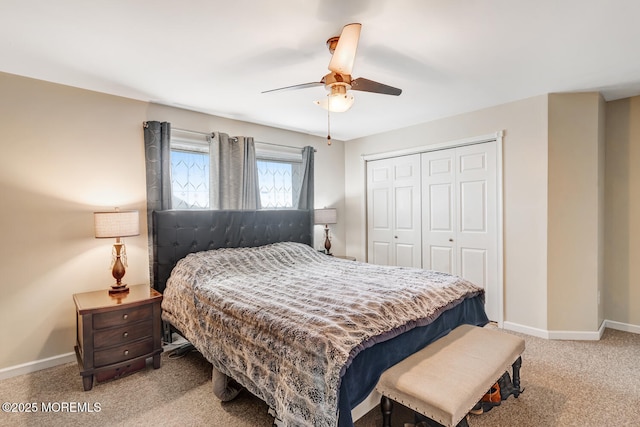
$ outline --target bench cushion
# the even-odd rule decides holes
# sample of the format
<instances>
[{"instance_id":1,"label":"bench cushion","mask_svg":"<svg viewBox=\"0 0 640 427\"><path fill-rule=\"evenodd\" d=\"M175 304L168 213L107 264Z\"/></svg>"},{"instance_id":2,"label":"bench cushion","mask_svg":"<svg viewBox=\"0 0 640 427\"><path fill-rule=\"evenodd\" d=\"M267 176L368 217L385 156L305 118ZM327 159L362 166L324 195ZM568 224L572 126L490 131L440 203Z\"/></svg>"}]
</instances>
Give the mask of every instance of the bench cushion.
<instances>
[{"instance_id":1,"label":"bench cushion","mask_svg":"<svg viewBox=\"0 0 640 427\"><path fill-rule=\"evenodd\" d=\"M410 408L446 426L455 426L522 354L525 348L524 339L498 330L462 324L447 335L439 339L390 368L383 373L376 387L381 394Z\"/></svg>"}]
</instances>

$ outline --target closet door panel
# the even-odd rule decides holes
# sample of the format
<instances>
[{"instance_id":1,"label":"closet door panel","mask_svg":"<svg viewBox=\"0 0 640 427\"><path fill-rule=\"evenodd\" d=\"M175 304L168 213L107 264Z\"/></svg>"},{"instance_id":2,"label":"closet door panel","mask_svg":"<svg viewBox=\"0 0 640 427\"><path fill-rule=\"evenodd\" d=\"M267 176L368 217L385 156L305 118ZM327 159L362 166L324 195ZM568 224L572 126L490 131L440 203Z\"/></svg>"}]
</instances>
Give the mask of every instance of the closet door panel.
<instances>
[{"instance_id":1,"label":"closet door panel","mask_svg":"<svg viewBox=\"0 0 640 427\"><path fill-rule=\"evenodd\" d=\"M423 268L455 274L457 270L454 248L455 229L457 218L456 214L455 179L455 149L440 150L421 154L422 170L422 222L423 232L422 239L423 261Z\"/></svg>"},{"instance_id":2,"label":"closet door panel","mask_svg":"<svg viewBox=\"0 0 640 427\"><path fill-rule=\"evenodd\" d=\"M431 244L429 248L430 252L429 269L450 274L456 274L453 269L454 261L454 250L450 247L439 247Z\"/></svg>"},{"instance_id":3,"label":"closet door panel","mask_svg":"<svg viewBox=\"0 0 640 427\"><path fill-rule=\"evenodd\" d=\"M428 213L430 221L429 229L433 231L446 232L453 232L453 222L454 216L452 211L453 203L453 191L451 183L446 183L442 184L431 184L429 187L429 194Z\"/></svg>"},{"instance_id":4,"label":"closet door panel","mask_svg":"<svg viewBox=\"0 0 640 427\"><path fill-rule=\"evenodd\" d=\"M392 165L383 161L368 165L367 171L368 177L368 207L367 211L368 223L368 245L369 261L373 263L384 265L394 265L394 260L391 242L393 237L392 198Z\"/></svg>"},{"instance_id":5,"label":"closet door panel","mask_svg":"<svg viewBox=\"0 0 640 427\"><path fill-rule=\"evenodd\" d=\"M421 243L420 168L420 154L405 156L367 162L367 180L368 202L367 210L368 228L368 261L376 264L397 265L415 267L421 267L421 255L422 247Z\"/></svg>"},{"instance_id":6,"label":"closet door panel","mask_svg":"<svg viewBox=\"0 0 640 427\"><path fill-rule=\"evenodd\" d=\"M487 232L487 202L486 181L470 181L460 183L460 227L460 231L465 232Z\"/></svg>"},{"instance_id":7,"label":"closet door panel","mask_svg":"<svg viewBox=\"0 0 640 427\"><path fill-rule=\"evenodd\" d=\"M416 203L415 196L415 192L413 188L409 186L405 187L396 187L395 192L394 208L395 214L395 229L405 231L415 231L417 226L416 221L420 221L420 217L416 218L413 211L413 204Z\"/></svg>"},{"instance_id":8,"label":"closet door panel","mask_svg":"<svg viewBox=\"0 0 640 427\"><path fill-rule=\"evenodd\" d=\"M411 267L421 267L421 243L420 239L421 227L419 192L413 185L395 187L395 192L394 215L395 219L394 226L394 238L396 250L395 254L396 258L395 265Z\"/></svg>"},{"instance_id":9,"label":"closet door panel","mask_svg":"<svg viewBox=\"0 0 640 427\"><path fill-rule=\"evenodd\" d=\"M496 142L456 147L456 172L457 202L460 207L458 214L456 240L459 267L458 274L468 280L484 288L486 292L485 308L490 319L495 321L498 317L498 288L497 255L498 251L497 232L497 179Z\"/></svg>"},{"instance_id":10,"label":"closet door panel","mask_svg":"<svg viewBox=\"0 0 640 427\"><path fill-rule=\"evenodd\" d=\"M372 206L372 217L371 215L373 230L391 232L391 220L390 216L391 212L391 199L389 189L385 188L381 188L379 189L374 189L371 194L372 194L371 200Z\"/></svg>"},{"instance_id":11,"label":"closet door panel","mask_svg":"<svg viewBox=\"0 0 640 427\"><path fill-rule=\"evenodd\" d=\"M395 245L395 249L396 251L395 255L396 261L395 265L403 267L415 267L414 262L416 255L418 259L420 258L416 251L418 249L417 245L411 244L404 244L400 243Z\"/></svg>"},{"instance_id":12,"label":"closet door panel","mask_svg":"<svg viewBox=\"0 0 640 427\"><path fill-rule=\"evenodd\" d=\"M395 265L411 267L421 267L421 239L420 182L421 173L420 156L416 155L403 156L391 159L394 165L393 185L394 191L394 201L393 206L394 228L393 236L395 249Z\"/></svg>"},{"instance_id":13,"label":"closet door panel","mask_svg":"<svg viewBox=\"0 0 640 427\"><path fill-rule=\"evenodd\" d=\"M374 264L385 265L394 265L391 260L392 260L391 253L391 245L387 242L381 241L377 241L372 243L372 250L370 253L370 258L372 258L368 261Z\"/></svg>"},{"instance_id":14,"label":"closet door panel","mask_svg":"<svg viewBox=\"0 0 640 427\"><path fill-rule=\"evenodd\" d=\"M460 275L473 283L486 289L487 285L488 266L487 263L487 251L482 249L472 248L464 248L460 248Z\"/></svg>"}]
</instances>

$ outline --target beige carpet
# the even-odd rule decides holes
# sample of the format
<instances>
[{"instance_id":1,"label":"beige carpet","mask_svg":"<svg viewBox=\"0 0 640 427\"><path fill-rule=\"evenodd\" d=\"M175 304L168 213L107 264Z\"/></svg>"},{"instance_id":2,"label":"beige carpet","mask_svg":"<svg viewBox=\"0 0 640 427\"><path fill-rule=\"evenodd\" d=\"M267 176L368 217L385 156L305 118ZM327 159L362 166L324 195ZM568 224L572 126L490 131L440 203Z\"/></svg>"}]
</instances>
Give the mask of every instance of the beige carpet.
<instances>
[{"instance_id":1,"label":"beige carpet","mask_svg":"<svg viewBox=\"0 0 640 427\"><path fill-rule=\"evenodd\" d=\"M148 369L118 380L96 384L91 391L83 392L81 379L76 364L66 364L31 374L0 381L0 402L34 402L38 413L0 413L0 426L216 426L269 427L274 420L267 414L267 405L245 392L232 402L220 403L212 396L210 383L211 367L198 353L194 352L180 359L171 359L164 353L160 370ZM640 426L640 335L607 329L601 341L551 341L525 336L527 348L523 356L522 381L525 391L518 399L512 397L488 413L470 418L470 427L531 426ZM63 402L87 403L91 407L99 403L99 411L88 413L42 412L42 402L55 409ZM356 427L381 426L381 415L375 409L356 423ZM394 425L402 427L403 423L412 420L412 415L400 407L394 414Z\"/></svg>"}]
</instances>

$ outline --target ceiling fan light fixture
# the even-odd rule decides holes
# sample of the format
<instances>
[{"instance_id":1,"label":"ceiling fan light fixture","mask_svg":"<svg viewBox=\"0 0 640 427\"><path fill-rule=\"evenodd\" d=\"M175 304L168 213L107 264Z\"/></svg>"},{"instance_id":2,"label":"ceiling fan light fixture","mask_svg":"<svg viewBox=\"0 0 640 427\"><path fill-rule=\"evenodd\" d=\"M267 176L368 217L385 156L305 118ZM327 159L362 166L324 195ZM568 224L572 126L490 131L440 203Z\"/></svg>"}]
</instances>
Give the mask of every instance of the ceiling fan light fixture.
<instances>
[{"instance_id":1,"label":"ceiling fan light fixture","mask_svg":"<svg viewBox=\"0 0 640 427\"><path fill-rule=\"evenodd\" d=\"M331 112L345 112L349 110L352 106L354 102L354 95L348 94L332 94L326 95L328 96L321 100L314 101L314 103L322 108Z\"/></svg>"},{"instance_id":2,"label":"ceiling fan light fixture","mask_svg":"<svg viewBox=\"0 0 640 427\"><path fill-rule=\"evenodd\" d=\"M348 91L349 86L342 84L335 84L330 87L330 92L324 99L315 101L313 102L322 108L331 112L346 112L351 108L355 100L354 96L350 93Z\"/></svg>"}]
</instances>

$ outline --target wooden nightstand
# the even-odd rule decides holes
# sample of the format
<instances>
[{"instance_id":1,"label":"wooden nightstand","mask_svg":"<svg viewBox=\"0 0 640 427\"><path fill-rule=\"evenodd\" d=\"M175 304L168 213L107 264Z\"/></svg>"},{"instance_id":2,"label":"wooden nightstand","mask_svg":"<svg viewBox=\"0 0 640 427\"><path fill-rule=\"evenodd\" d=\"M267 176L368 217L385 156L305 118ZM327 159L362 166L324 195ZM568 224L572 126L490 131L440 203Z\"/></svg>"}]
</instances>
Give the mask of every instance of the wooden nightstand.
<instances>
[{"instance_id":1,"label":"wooden nightstand","mask_svg":"<svg viewBox=\"0 0 640 427\"><path fill-rule=\"evenodd\" d=\"M153 365L156 370L160 367L160 356L162 352L161 309L162 295L147 285L135 285L129 287L130 291L123 294L111 295L105 290L75 294L73 296L76 307L77 342L75 349L85 392L92 389L94 376L98 382L116 378L146 367L146 358L153 357Z\"/></svg>"}]
</instances>

